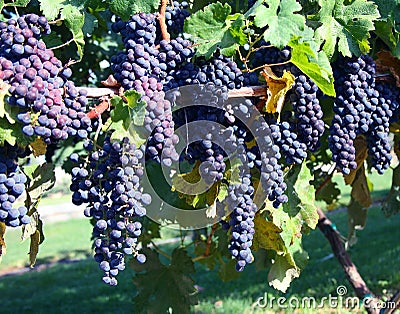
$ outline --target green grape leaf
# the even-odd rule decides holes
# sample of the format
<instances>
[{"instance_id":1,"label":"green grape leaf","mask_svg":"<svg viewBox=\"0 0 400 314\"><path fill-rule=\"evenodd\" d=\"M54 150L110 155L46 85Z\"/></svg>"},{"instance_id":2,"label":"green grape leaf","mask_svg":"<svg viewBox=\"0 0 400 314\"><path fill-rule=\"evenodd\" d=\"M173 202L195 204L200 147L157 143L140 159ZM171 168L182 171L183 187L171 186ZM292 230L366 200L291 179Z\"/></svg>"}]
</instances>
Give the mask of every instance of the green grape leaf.
<instances>
[{"instance_id":1,"label":"green grape leaf","mask_svg":"<svg viewBox=\"0 0 400 314\"><path fill-rule=\"evenodd\" d=\"M22 125L19 123L12 124L6 119L8 118L0 118L0 145L4 145L4 142L7 141L10 145L14 145L17 143L21 146L25 146L29 144L32 140L32 138L25 136L22 131Z\"/></svg>"},{"instance_id":2,"label":"green grape leaf","mask_svg":"<svg viewBox=\"0 0 400 314\"><path fill-rule=\"evenodd\" d=\"M216 242L212 241L209 246L208 256L204 257L206 251L207 245L208 244L204 241L200 241L202 242L196 243L195 247L194 252L196 256L197 257L201 256L203 258L199 259L199 262L204 265L210 270L212 270L218 265L219 259L221 256L220 252L217 249Z\"/></svg>"},{"instance_id":3,"label":"green grape leaf","mask_svg":"<svg viewBox=\"0 0 400 314\"><path fill-rule=\"evenodd\" d=\"M299 37L294 37L288 44L292 49L290 61L294 64L304 73L312 79L318 86L322 92L330 96L335 96L334 81L333 72L328 57L324 51L317 51L318 44L316 42L306 41L302 41Z\"/></svg>"},{"instance_id":4,"label":"green grape leaf","mask_svg":"<svg viewBox=\"0 0 400 314\"><path fill-rule=\"evenodd\" d=\"M139 1L135 0L110 0L109 3L110 10L125 21L129 19L131 15L136 13L145 12L152 13L157 11L159 4L159 0L143 0Z\"/></svg>"},{"instance_id":5,"label":"green grape leaf","mask_svg":"<svg viewBox=\"0 0 400 314\"><path fill-rule=\"evenodd\" d=\"M27 189L28 192L31 192L37 189L41 189L42 193L50 189L54 184L56 179L55 176L55 168L54 164L50 163L45 163L37 166L31 175L30 179L31 179L30 185Z\"/></svg>"},{"instance_id":6,"label":"green grape leaf","mask_svg":"<svg viewBox=\"0 0 400 314\"><path fill-rule=\"evenodd\" d=\"M351 244L355 242L355 230L361 230L366 226L368 212L362 204L353 198L352 198L349 205L348 206L347 210L348 214L348 234L347 241L350 245Z\"/></svg>"},{"instance_id":7,"label":"green grape leaf","mask_svg":"<svg viewBox=\"0 0 400 314\"><path fill-rule=\"evenodd\" d=\"M188 210L193 208L187 204L185 200L180 198L178 193L171 191L171 186L164 176L159 176L162 171L161 165L155 162L148 161L145 163L146 171L146 175L142 181L143 190L148 191L155 191L158 197L153 197L152 202L152 208L161 208L167 204L177 208ZM164 212L160 210L159 214L161 215L165 214L166 215L170 214L166 211ZM177 217L173 217L169 220L174 221Z\"/></svg>"},{"instance_id":8,"label":"green grape leaf","mask_svg":"<svg viewBox=\"0 0 400 314\"><path fill-rule=\"evenodd\" d=\"M21 7L25 7L29 4L30 0L15 0L15 1L8 3L7 3L3 6L10 6Z\"/></svg>"},{"instance_id":9,"label":"green grape leaf","mask_svg":"<svg viewBox=\"0 0 400 314\"><path fill-rule=\"evenodd\" d=\"M285 245L280 235L282 229L278 227L272 222L267 220L258 214L257 214L254 220L255 230L252 249L257 251L261 248L269 250L273 250L280 254L285 253L286 249Z\"/></svg>"},{"instance_id":10,"label":"green grape leaf","mask_svg":"<svg viewBox=\"0 0 400 314\"><path fill-rule=\"evenodd\" d=\"M307 166L305 161L300 167L295 168L288 174L287 181L289 202L284 204L284 210L292 217L299 215L310 228L314 229L318 222L318 217L317 208L315 204L315 190L314 186L310 184L314 177L311 173L310 169Z\"/></svg>"},{"instance_id":11,"label":"green grape leaf","mask_svg":"<svg viewBox=\"0 0 400 314\"><path fill-rule=\"evenodd\" d=\"M297 268L290 264L285 256L276 255L274 262L272 265L268 274L268 280L270 285L276 289L281 291L286 292L291 283L293 279L298 278L300 274Z\"/></svg>"},{"instance_id":12,"label":"green grape leaf","mask_svg":"<svg viewBox=\"0 0 400 314\"><path fill-rule=\"evenodd\" d=\"M258 27L263 28L268 26L263 35L265 41L281 49L291 40L293 36L297 35L303 31L305 27L305 20L304 16L295 13L302 9L301 5L295 0L266 0L265 3L269 6L262 5L257 7L254 11L255 18L253 23Z\"/></svg>"},{"instance_id":13,"label":"green grape leaf","mask_svg":"<svg viewBox=\"0 0 400 314\"><path fill-rule=\"evenodd\" d=\"M36 211L30 215L30 223L22 226L22 230L21 241L24 241L34 234L38 229L41 234L41 242L39 243L43 243L44 239L43 232L43 223L38 212Z\"/></svg>"},{"instance_id":14,"label":"green grape leaf","mask_svg":"<svg viewBox=\"0 0 400 314\"><path fill-rule=\"evenodd\" d=\"M142 126L144 124L144 120L146 111L146 103L145 101L141 99L141 94L138 92L134 90L129 90L124 93L124 95L128 102L129 112L130 119L134 124L138 126Z\"/></svg>"},{"instance_id":15,"label":"green grape leaf","mask_svg":"<svg viewBox=\"0 0 400 314\"><path fill-rule=\"evenodd\" d=\"M143 247L146 247L152 240L157 238L161 238L160 229L161 228L160 224L159 224L155 222L150 219L145 218L143 222L142 223L143 228L142 229L142 233L140 237L140 243L141 241Z\"/></svg>"},{"instance_id":16,"label":"green grape leaf","mask_svg":"<svg viewBox=\"0 0 400 314\"><path fill-rule=\"evenodd\" d=\"M370 36L369 31L374 30L374 21L380 16L377 7L373 2L364 0L358 0L352 1L349 5L345 5L343 0L332 1L324 0L320 0L319 3L321 9L315 18L322 24L316 31L316 37L325 41L323 48L329 59L333 56L336 46L341 53L345 56L359 55L367 52L371 49L368 40Z\"/></svg>"},{"instance_id":17,"label":"green grape leaf","mask_svg":"<svg viewBox=\"0 0 400 314\"><path fill-rule=\"evenodd\" d=\"M57 18L61 9L64 7L65 1L66 0L39 0L40 6L40 8L44 16L50 21L51 21Z\"/></svg>"},{"instance_id":18,"label":"green grape leaf","mask_svg":"<svg viewBox=\"0 0 400 314\"><path fill-rule=\"evenodd\" d=\"M231 7L227 4L222 4L218 2L209 5L193 14L185 20L185 24L184 28L185 32L191 35L197 46L196 54L200 56L205 56L208 60L219 47L222 54L229 56L233 55L239 45L242 45L247 42L247 38L243 31L245 24L242 14L238 14L230 15L231 11Z\"/></svg>"},{"instance_id":19,"label":"green grape leaf","mask_svg":"<svg viewBox=\"0 0 400 314\"><path fill-rule=\"evenodd\" d=\"M84 35L92 34L94 30L98 27L98 22L97 17L89 13L85 12L84 17L84 24L82 28Z\"/></svg>"},{"instance_id":20,"label":"green grape leaf","mask_svg":"<svg viewBox=\"0 0 400 314\"><path fill-rule=\"evenodd\" d=\"M391 52L393 56L397 57L399 60L400 56L400 35L398 31L394 30L394 25L389 21L376 21L375 24L375 28L376 28L375 32L380 39L389 47Z\"/></svg>"},{"instance_id":21,"label":"green grape leaf","mask_svg":"<svg viewBox=\"0 0 400 314\"><path fill-rule=\"evenodd\" d=\"M236 265L237 261L234 259L230 259L227 261L222 260L220 263L218 270L218 277L224 282L226 282L234 280L240 277L241 273L241 272L236 271Z\"/></svg>"},{"instance_id":22,"label":"green grape leaf","mask_svg":"<svg viewBox=\"0 0 400 314\"><path fill-rule=\"evenodd\" d=\"M64 21L66 26L71 32L73 36L73 40L76 45L78 50L79 60L81 60L83 56L83 49L85 45L84 36L82 29L84 25L85 21L85 16L83 12L78 8L72 5L73 4L69 4L63 7L61 13L61 17Z\"/></svg>"},{"instance_id":23,"label":"green grape leaf","mask_svg":"<svg viewBox=\"0 0 400 314\"><path fill-rule=\"evenodd\" d=\"M393 0L389 1L385 0L372 0L378 7L378 8L380 15L380 19L378 20L385 21L391 21L393 26L394 25L399 25L400 19L400 1L398 0Z\"/></svg>"},{"instance_id":24,"label":"green grape leaf","mask_svg":"<svg viewBox=\"0 0 400 314\"><path fill-rule=\"evenodd\" d=\"M382 210L385 216L389 217L396 214L400 212L400 165L399 165L393 170L392 179L392 184L391 189L385 202L383 206L382 205Z\"/></svg>"},{"instance_id":25,"label":"green grape leaf","mask_svg":"<svg viewBox=\"0 0 400 314\"><path fill-rule=\"evenodd\" d=\"M138 290L138 295L134 298L135 306L150 313L165 313L171 308L174 313L190 313L190 307L198 303L194 282L190 275L195 272L194 265L191 259L183 248L176 248L172 253L171 265L165 266L159 260L158 255L148 249L142 250L147 256L147 262L138 267L137 262L133 261L131 264L136 271L145 270L147 272L137 273L134 278L134 283Z\"/></svg>"},{"instance_id":26,"label":"green grape leaf","mask_svg":"<svg viewBox=\"0 0 400 314\"><path fill-rule=\"evenodd\" d=\"M327 204L330 205L335 203L339 198L341 192L339 188L338 187L337 182L335 182L331 180L329 180L318 192L316 195L316 200L319 201L323 201ZM322 183L317 181L318 185Z\"/></svg>"}]
</instances>

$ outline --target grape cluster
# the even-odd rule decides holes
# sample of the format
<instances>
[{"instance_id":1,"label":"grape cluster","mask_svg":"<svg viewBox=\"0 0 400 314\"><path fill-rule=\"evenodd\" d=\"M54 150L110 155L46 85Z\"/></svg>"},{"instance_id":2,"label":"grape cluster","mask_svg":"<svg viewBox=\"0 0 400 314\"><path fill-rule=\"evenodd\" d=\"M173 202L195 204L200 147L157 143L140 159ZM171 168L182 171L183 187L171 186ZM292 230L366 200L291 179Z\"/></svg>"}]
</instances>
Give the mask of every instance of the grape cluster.
<instances>
[{"instance_id":1,"label":"grape cluster","mask_svg":"<svg viewBox=\"0 0 400 314\"><path fill-rule=\"evenodd\" d=\"M152 14L147 14L141 13L133 15L128 22L118 21L113 24L113 31L121 33L126 50L125 52L121 52L111 58L112 66L116 78L126 90L134 89L142 95L142 100L146 101L146 113L144 123L144 127L150 134L147 145L146 155L149 159L161 162L168 166L179 159L174 147L178 141L178 137L174 133L174 123L172 119L171 103L166 99L163 90L163 85L160 81L160 78L166 70L166 64L160 61L158 57L160 53L158 49L154 46L156 39L156 17Z\"/></svg>"},{"instance_id":2,"label":"grape cluster","mask_svg":"<svg viewBox=\"0 0 400 314\"><path fill-rule=\"evenodd\" d=\"M25 185L27 178L23 172L20 169L18 165L18 157L25 157L25 149L20 148L17 146L12 146L6 142L0 148L0 222L4 222L7 226L16 227L30 222L30 218L27 214L27 209L24 205L17 208L13 205L18 198L22 195L25 190Z\"/></svg>"},{"instance_id":3,"label":"grape cluster","mask_svg":"<svg viewBox=\"0 0 400 314\"><path fill-rule=\"evenodd\" d=\"M371 165L381 174L389 167L391 159L391 146L389 138L389 123L395 119L399 108L398 93L385 84L375 82L375 62L369 55L351 58L345 57L339 58L334 65L335 87L337 95L333 109L335 114L332 123L329 139L329 145L338 168L345 174L356 168L354 141L358 135L365 135L367 142Z\"/></svg>"},{"instance_id":4,"label":"grape cluster","mask_svg":"<svg viewBox=\"0 0 400 314\"><path fill-rule=\"evenodd\" d=\"M107 136L104 140L101 148L95 149L93 141L88 140L83 144L88 154L87 158L80 157L75 153L70 156L71 160L78 164L72 171L72 183L70 188L73 192L72 200L75 205L87 204L85 215L94 219L95 223L93 230L95 253L94 258L99 264L100 269L104 272L103 281L110 285L117 285L116 275L125 268L124 255L133 255L141 264L146 260L145 255L139 253L136 247L141 233L141 224L138 218L143 217L146 213L145 207L151 203L151 198L149 194L143 193L140 180L144 173L143 166L144 154L143 150L138 148L126 138L121 141L113 141Z\"/></svg>"},{"instance_id":5,"label":"grape cluster","mask_svg":"<svg viewBox=\"0 0 400 314\"><path fill-rule=\"evenodd\" d=\"M358 58L339 60L334 67L336 97L333 110L335 114L330 129L329 142L329 146L332 152L332 158L336 163L338 168L345 174L349 174L351 170L356 169L357 165L355 157L354 141L358 133L365 133L369 130L369 126L371 117L371 112L374 111L373 104L368 100L367 91L371 85L374 73L367 70L364 58Z\"/></svg>"},{"instance_id":6,"label":"grape cluster","mask_svg":"<svg viewBox=\"0 0 400 314\"><path fill-rule=\"evenodd\" d=\"M190 15L189 11L187 10L189 6L188 2L184 1L180 2L176 1L173 1L172 4L166 7L166 11L165 18L168 31L173 36L179 35L183 33L184 23L185 19ZM160 32L157 33L160 34Z\"/></svg>"},{"instance_id":7,"label":"grape cluster","mask_svg":"<svg viewBox=\"0 0 400 314\"><path fill-rule=\"evenodd\" d=\"M200 58L196 59L195 63L189 62L184 63L181 67L169 72L167 76L169 85L166 85L170 88L174 88L182 86L200 84L204 84L211 82L220 87L226 87L230 89L241 88L245 79L242 72L236 63L229 58L222 55L220 55L208 60Z\"/></svg>"},{"instance_id":8,"label":"grape cluster","mask_svg":"<svg viewBox=\"0 0 400 314\"><path fill-rule=\"evenodd\" d=\"M87 99L83 90L78 92L73 83L67 79L73 74L68 67L64 67L61 61L55 57L53 51L47 48L44 42L40 40L41 35L50 33L50 28L46 19L33 14L29 14L16 19L9 19L7 23L0 22L0 78L10 86L7 101L10 105L19 108L18 120L23 124L22 132L27 136L39 135L47 145L76 135L84 139L92 129L90 120L86 116Z\"/></svg>"},{"instance_id":9,"label":"grape cluster","mask_svg":"<svg viewBox=\"0 0 400 314\"><path fill-rule=\"evenodd\" d=\"M285 158L286 164L301 164L307 156L307 146L302 142L298 140L298 136L294 129L294 124L284 120L279 122L277 121L276 117L271 115L267 115L265 120L269 123L271 130L271 134L274 141L279 147L282 154Z\"/></svg>"},{"instance_id":10,"label":"grape cluster","mask_svg":"<svg viewBox=\"0 0 400 314\"><path fill-rule=\"evenodd\" d=\"M290 71L295 77L295 84L291 90L287 93L286 98L292 106L295 118L295 121L289 122L291 131L297 134L297 139L300 143L304 143L309 151L316 151L320 145L320 141L325 129L325 125L323 120L323 112L318 97L320 92L318 86L308 77L303 74L297 67L290 63L282 64L289 61L291 56L291 52L289 48L279 49L273 47L271 48L263 48L256 51L254 55L253 67L258 67L265 64L280 64L271 68L278 76L282 76L284 71ZM254 74L247 74L246 84L256 83ZM265 41L260 41L260 46L268 45Z\"/></svg>"},{"instance_id":11,"label":"grape cluster","mask_svg":"<svg viewBox=\"0 0 400 314\"><path fill-rule=\"evenodd\" d=\"M254 217L258 209L252 198L254 191L251 181L250 175L241 173L242 178L240 184L230 187L226 201L228 205L228 209L232 211L230 215L229 225L232 227L231 230L232 237L229 243L229 250L234 258L237 260L236 269L238 271L243 271L245 266L253 262L254 258L251 249L254 232Z\"/></svg>"},{"instance_id":12,"label":"grape cluster","mask_svg":"<svg viewBox=\"0 0 400 314\"><path fill-rule=\"evenodd\" d=\"M384 97L381 97L378 91L370 88L367 92L372 104L376 104L376 108L372 113L369 127L369 131L366 135L367 139L368 152L371 159L372 166L381 174L389 167L392 159L391 150L391 146L389 138L389 122L393 114L392 109Z\"/></svg>"},{"instance_id":13,"label":"grape cluster","mask_svg":"<svg viewBox=\"0 0 400 314\"><path fill-rule=\"evenodd\" d=\"M307 147L311 151L316 151L320 145L320 140L325 130L325 124L323 120L323 112L318 99L317 94L319 90L316 84L308 77L302 74L296 77L294 91L290 94L289 98L294 110L295 116L297 120L296 128L297 128L298 137Z\"/></svg>"}]
</instances>

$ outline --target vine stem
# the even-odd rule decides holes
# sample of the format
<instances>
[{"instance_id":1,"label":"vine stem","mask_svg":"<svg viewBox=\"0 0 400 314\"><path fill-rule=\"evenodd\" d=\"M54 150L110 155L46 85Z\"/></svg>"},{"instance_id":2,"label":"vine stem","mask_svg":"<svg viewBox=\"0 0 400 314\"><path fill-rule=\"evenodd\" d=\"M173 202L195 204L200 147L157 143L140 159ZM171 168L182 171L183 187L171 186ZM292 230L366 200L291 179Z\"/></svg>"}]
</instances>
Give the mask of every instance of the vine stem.
<instances>
[{"instance_id":1,"label":"vine stem","mask_svg":"<svg viewBox=\"0 0 400 314\"><path fill-rule=\"evenodd\" d=\"M358 271L356 265L353 263L349 254L346 250L345 246L342 240L343 237L330 220L319 207L317 211L319 217L317 226L329 242L335 256L342 267L346 276L358 298L363 301L369 296L368 304L365 304L365 308L368 313L373 314L379 313L379 309L378 302ZM320 192L327 183L331 180L334 173L334 169L330 172L327 177L319 186L316 190L316 195Z\"/></svg>"},{"instance_id":2,"label":"vine stem","mask_svg":"<svg viewBox=\"0 0 400 314\"><path fill-rule=\"evenodd\" d=\"M239 89L233 89L228 92L228 98L249 97L264 97L268 94L265 86L251 86L249 87L243 87ZM106 96L119 95L120 91L119 87L99 87L101 88L93 87L76 87L78 91L82 89L87 91L87 97L92 98L98 98Z\"/></svg>"},{"instance_id":3,"label":"vine stem","mask_svg":"<svg viewBox=\"0 0 400 314\"><path fill-rule=\"evenodd\" d=\"M166 16L166 9L168 0L162 0L161 2L161 6L160 10L159 19L161 33L164 40L170 40L170 35L168 32L167 26L165 21L166 19L165 14Z\"/></svg>"},{"instance_id":4,"label":"vine stem","mask_svg":"<svg viewBox=\"0 0 400 314\"><path fill-rule=\"evenodd\" d=\"M55 50L66 46L73 42L74 40L72 37L71 39L64 43L54 47L48 48L51 50Z\"/></svg>"},{"instance_id":5,"label":"vine stem","mask_svg":"<svg viewBox=\"0 0 400 314\"><path fill-rule=\"evenodd\" d=\"M214 234L217 229L218 225L217 223L214 223L212 227L211 231L207 239L206 245L205 252L204 254L196 257L191 260L194 262L196 262L203 259L208 257L210 253L210 249L212 241L212 238Z\"/></svg>"},{"instance_id":6,"label":"vine stem","mask_svg":"<svg viewBox=\"0 0 400 314\"><path fill-rule=\"evenodd\" d=\"M370 290L358 271L357 268L352 261L350 256L346 250L341 238L340 233L333 226L332 222L325 214L322 210L318 208L318 212L319 218L317 226L327 239L331 246L333 252L343 269L347 278L354 290L358 298L364 302L368 296L368 304L365 304L366 311L371 314L379 314L379 306L378 301Z\"/></svg>"},{"instance_id":7,"label":"vine stem","mask_svg":"<svg viewBox=\"0 0 400 314\"><path fill-rule=\"evenodd\" d=\"M150 241L151 244L156 252L162 255L167 258L167 259L172 260L172 258L169 254L162 250L156 245L154 241Z\"/></svg>"}]
</instances>

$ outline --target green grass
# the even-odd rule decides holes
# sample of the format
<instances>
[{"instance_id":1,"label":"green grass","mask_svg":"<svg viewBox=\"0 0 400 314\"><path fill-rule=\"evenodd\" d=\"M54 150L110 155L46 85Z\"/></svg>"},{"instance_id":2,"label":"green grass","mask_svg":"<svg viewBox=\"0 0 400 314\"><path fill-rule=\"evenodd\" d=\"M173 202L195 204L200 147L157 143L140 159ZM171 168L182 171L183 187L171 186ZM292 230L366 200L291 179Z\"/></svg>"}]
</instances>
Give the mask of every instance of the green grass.
<instances>
[{"instance_id":1,"label":"green grass","mask_svg":"<svg viewBox=\"0 0 400 314\"><path fill-rule=\"evenodd\" d=\"M73 259L86 257L91 254L90 237L92 228L88 219L74 219L55 223L44 224L44 228L45 242L40 246L38 260L38 264L49 262L62 259ZM10 229L9 227L6 232L5 238L7 246L7 254L4 256L0 265L0 272L5 269L19 267L27 266L28 262L29 243L29 239L21 243L21 228Z\"/></svg>"},{"instance_id":2,"label":"green grass","mask_svg":"<svg viewBox=\"0 0 400 314\"><path fill-rule=\"evenodd\" d=\"M91 258L75 263L61 263L39 272L33 271L21 275L7 276L0 279L0 295L1 313L132 313L135 305L132 300L136 290L132 282L133 271L128 268L118 276L119 282L118 287L108 287L102 284L97 264ZM320 298L335 293L337 285L345 285L352 291L335 257L322 261L320 260L331 254L331 247L319 231L314 231L304 238L304 246L310 256L309 263L299 279L295 280L286 294L276 292L267 284L267 271L256 272L255 266L248 267L238 280L224 283L220 281L215 272L206 270L202 265L197 265L196 284L205 289L199 294L200 303L192 310L197 313L248 313L252 311L252 304L267 293L268 297L291 296L303 296ZM357 231L358 243L350 249L350 253L361 274L371 289L380 296L400 288L400 227L400 214L386 220L377 206L370 210L367 226L364 231ZM81 219L67 222L50 224L45 228L48 238L39 254L43 260L64 256L69 252L87 250L90 246L89 240L90 228L89 222ZM345 212L330 214L343 235L347 233L347 216ZM10 232L8 236L10 255L6 255L2 263L11 264L10 259L16 261L21 260L21 256L11 258L14 244Z\"/></svg>"}]
</instances>

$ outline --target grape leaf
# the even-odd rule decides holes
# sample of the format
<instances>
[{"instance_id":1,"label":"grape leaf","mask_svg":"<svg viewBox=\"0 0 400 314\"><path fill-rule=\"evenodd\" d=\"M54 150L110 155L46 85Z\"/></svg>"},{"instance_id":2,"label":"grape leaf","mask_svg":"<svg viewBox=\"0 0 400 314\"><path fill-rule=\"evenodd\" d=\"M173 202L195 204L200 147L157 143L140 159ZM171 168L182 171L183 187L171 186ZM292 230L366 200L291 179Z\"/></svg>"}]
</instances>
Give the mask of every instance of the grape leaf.
<instances>
[{"instance_id":1,"label":"grape leaf","mask_svg":"<svg viewBox=\"0 0 400 314\"><path fill-rule=\"evenodd\" d=\"M83 49L85 45L84 36L82 29L84 25L85 21L85 16L83 12L78 8L72 5L73 4L69 4L63 7L61 13L61 17L64 21L66 26L71 32L73 36L73 40L76 45L78 50L79 60L81 60L83 56Z\"/></svg>"},{"instance_id":2,"label":"grape leaf","mask_svg":"<svg viewBox=\"0 0 400 314\"><path fill-rule=\"evenodd\" d=\"M36 157L44 155L46 152L47 147L43 139L41 138L36 138L31 144L30 142L30 147L32 150L34 156Z\"/></svg>"},{"instance_id":3,"label":"grape leaf","mask_svg":"<svg viewBox=\"0 0 400 314\"><path fill-rule=\"evenodd\" d=\"M30 267L33 268L36 262L37 255L39 251L39 247L41 239L41 235L39 230L37 230L29 237L31 238L30 245L29 257L30 263Z\"/></svg>"},{"instance_id":4,"label":"grape leaf","mask_svg":"<svg viewBox=\"0 0 400 314\"><path fill-rule=\"evenodd\" d=\"M392 180L392 184L391 189L387 198L383 206L382 205L382 210L385 216L389 217L396 214L400 212L400 165L398 165L393 171Z\"/></svg>"},{"instance_id":5,"label":"grape leaf","mask_svg":"<svg viewBox=\"0 0 400 314\"><path fill-rule=\"evenodd\" d=\"M227 261L222 260L219 265L218 272L217 272L219 277L223 282L227 282L239 278L241 274L240 272L236 271L236 263L237 263L235 259L230 259Z\"/></svg>"},{"instance_id":6,"label":"grape leaf","mask_svg":"<svg viewBox=\"0 0 400 314\"><path fill-rule=\"evenodd\" d=\"M257 251L261 248L275 251L279 254L286 253L286 248L280 235L282 229L278 227L272 222L267 220L258 214L257 214L254 220L255 230L252 249Z\"/></svg>"},{"instance_id":7,"label":"grape leaf","mask_svg":"<svg viewBox=\"0 0 400 314\"><path fill-rule=\"evenodd\" d=\"M26 137L23 133L22 131L22 127L20 123L11 124L6 118L0 118L0 145L3 145L6 140L10 145L14 145L17 143L21 146L25 146L29 144L32 140L30 137Z\"/></svg>"},{"instance_id":8,"label":"grape leaf","mask_svg":"<svg viewBox=\"0 0 400 314\"><path fill-rule=\"evenodd\" d=\"M190 306L194 305L198 302L193 280L189 275L195 272L194 265L191 259L183 248L177 248L172 253L171 265L166 266L160 263L158 255L148 249L142 251L148 256L145 264L139 265L134 260L131 265L137 271L147 270L134 276L134 283L138 290L138 295L134 298L135 306L140 309L150 313L165 313L171 308L174 313L190 313Z\"/></svg>"},{"instance_id":9,"label":"grape leaf","mask_svg":"<svg viewBox=\"0 0 400 314\"><path fill-rule=\"evenodd\" d=\"M56 181L55 174L55 169L54 164L50 163L44 163L43 165L39 165L32 174L31 181L29 186L27 190L31 195L35 194L39 196L43 194L43 192L47 191L53 187Z\"/></svg>"},{"instance_id":10,"label":"grape leaf","mask_svg":"<svg viewBox=\"0 0 400 314\"><path fill-rule=\"evenodd\" d=\"M363 163L360 168L357 172L354 180L352 183L351 197L356 201L361 204L364 208L368 208L372 203L372 201L367 179L365 172L365 167Z\"/></svg>"},{"instance_id":11,"label":"grape leaf","mask_svg":"<svg viewBox=\"0 0 400 314\"><path fill-rule=\"evenodd\" d=\"M378 20L387 21L391 21L394 27L395 26L399 26L400 20L400 1L398 0L389 0L391 1L383 0L372 0L378 7L378 8L380 15L380 19ZM396 29L396 31L400 31L400 29Z\"/></svg>"},{"instance_id":12,"label":"grape leaf","mask_svg":"<svg viewBox=\"0 0 400 314\"><path fill-rule=\"evenodd\" d=\"M56 19L59 14L60 11L63 7L65 3L65 0L39 0L40 6L40 8L44 16L50 21Z\"/></svg>"},{"instance_id":13,"label":"grape leaf","mask_svg":"<svg viewBox=\"0 0 400 314\"><path fill-rule=\"evenodd\" d=\"M216 2L209 5L202 10L196 12L186 19L184 29L186 33L190 34L197 45L196 53L200 56L204 56L209 59L215 51L220 48L222 54L229 56L233 55L238 46L247 42L247 38L243 31L245 24L242 14L238 14L230 15L231 11L231 7L227 4L222 5L220 2Z\"/></svg>"},{"instance_id":14,"label":"grape leaf","mask_svg":"<svg viewBox=\"0 0 400 314\"><path fill-rule=\"evenodd\" d=\"M38 212L36 211L36 207L35 210L30 216L30 223L22 226L22 230L21 241L24 241L32 235L38 230L41 234L41 240L39 244L43 243L44 239L43 230L43 223Z\"/></svg>"},{"instance_id":15,"label":"grape leaf","mask_svg":"<svg viewBox=\"0 0 400 314\"><path fill-rule=\"evenodd\" d=\"M6 245L4 237L6 231L6 227L5 223L1 222L0 223L0 264L2 260L2 258L6 253Z\"/></svg>"},{"instance_id":16,"label":"grape leaf","mask_svg":"<svg viewBox=\"0 0 400 314\"><path fill-rule=\"evenodd\" d=\"M29 4L30 0L15 0L15 1L8 3L7 3L3 6L10 6L21 7L25 7Z\"/></svg>"},{"instance_id":17,"label":"grape leaf","mask_svg":"<svg viewBox=\"0 0 400 314\"><path fill-rule=\"evenodd\" d=\"M293 86L295 82L295 77L289 72L285 70L281 78L277 77L272 71L270 67L265 67L261 73L264 77L267 83L267 95L268 97L265 106L264 110L269 113L281 112L282 110L286 94Z\"/></svg>"},{"instance_id":18,"label":"grape leaf","mask_svg":"<svg viewBox=\"0 0 400 314\"><path fill-rule=\"evenodd\" d=\"M299 215L310 228L314 229L318 221L318 217L317 208L315 204L315 187L309 183L314 177L311 173L310 169L307 166L305 161L300 167L296 167L288 174L286 182L287 181L289 202L284 204L284 210L292 217Z\"/></svg>"},{"instance_id":19,"label":"grape leaf","mask_svg":"<svg viewBox=\"0 0 400 314\"><path fill-rule=\"evenodd\" d=\"M311 40L303 41L298 37L295 37L287 44L292 48L290 61L294 64L304 73L308 76L315 82L322 92L330 96L335 96L334 81L333 72L330 63L326 54L324 51L317 51L318 43Z\"/></svg>"},{"instance_id":20,"label":"grape leaf","mask_svg":"<svg viewBox=\"0 0 400 314\"><path fill-rule=\"evenodd\" d=\"M376 21L375 24L376 29L375 32L380 39L388 46L391 52L395 57L400 58L400 34L393 29L393 24L392 26L390 22L380 21Z\"/></svg>"},{"instance_id":21,"label":"grape leaf","mask_svg":"<svg viewBox=\"0 0 400 314\"><path fill-rule=\"evenodd\" d=\"M6 114L6 107L5 109L6 104L4 99L7 94L8 94L8 89L11 86L5 83L1 80L0 83L0 118L4 118Z\"/></svg>"},{"instance_id":22,"label":"grape leaf","mask_svg":"<svg viewBox=\"0 0 400 314\"><path fill-rule=\"evenodd\" d=\"M316 37L325 41L323 48L329 58L333 56L337 44L339 52L346 56L359 55L363 53L367 53L370 49L368 39L370 36L369 31L375 30L373 22L380 16L376 5L372 2L364 0L358 0L352 1L349 5L345 5L343 0L332 1L324 0L320 0L319 3L321 9L316 17L318 21L323 24L316 30Z\"/></svg>"},{"instance_id":23,"label":"grape leaf","mask_svg":"<svg viewBox=\"0 0 400 314\"><path fill-rule=\"evenodd\" d=\"M142 126L144 124L144 120L146 111L146 103L145 101L141 99L141 94L138 92L134 90L129 90L124 93L124 95L128 102L129 111L129 115L128 116L133 123L134 124L138 126Z\"/></svg>"},{"instance_id":24,"label":"grape leaf","mask_svg":"<svg viewBox=\"0 0 400 314\"><path fill-rule=\"evenodd\" d=\"M268 274L268 280L270 285L276 289L285 293L293 279L299 277L299 271L292 265L288 262L286 256L276 255L273 265L272 265Z\"/></svg>"},{"instance_id":25,"label":"grape leaf","mask_svg":"<svg viewBox=\"0 0 400 314\"><path fill-rule=\"evenodd\" d=\"M143 0L139 1L135 0L110 0L109 3L110 10L125 21L129 19L132 14L143 12L151 13L156 12L159 5L159 0Z\"/></svg>"},{"instance_id":26,"label":"grape leaf","mask_svg":"<svg viewBox=\"0 0 400 314\"><path fill-rule=\"evenodd\" d=\"M350 174L346 175L344 175L345 183L348 185L352 185L358 171L364 164L364 161L367 159L368 155L368 150L366 138L363 136L357 136L355 140L354 141L354 145L356 152L355 156L355 160L357 163L357 168L353 170L351 170Z\"/></svg>"},{"instance_id":27,"label":"grape leaf","mask_svg":"<svg viewBox=\"0 0 400 314\"><path fill-rule=\"evenodd\" d=\"M267 7L263 5L257 7L254 11L253 15L255 15L254 24L258 27L263 28L268 26L263 35L265 41L281 49L291 40L293 36L297 35L303 31L305 27L305 20L304 16L295 13L302 9L301 5L295 0L266 0Z\"/></svg>"},{"instance_id":28,"label":"grape leaf","mask_svg":"<svg viewBox=\"0 0 400 314\"><path fill-rule=\"evenodd\" d=\"M365 227L367 220L367 216L368 212L363 205L353 198L352 198L349 205L348 206L348 231L347 244L351 244L355 242L355 230L361 230Z\"/></svg>"}]
</instances>

